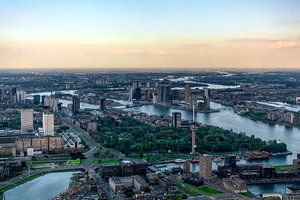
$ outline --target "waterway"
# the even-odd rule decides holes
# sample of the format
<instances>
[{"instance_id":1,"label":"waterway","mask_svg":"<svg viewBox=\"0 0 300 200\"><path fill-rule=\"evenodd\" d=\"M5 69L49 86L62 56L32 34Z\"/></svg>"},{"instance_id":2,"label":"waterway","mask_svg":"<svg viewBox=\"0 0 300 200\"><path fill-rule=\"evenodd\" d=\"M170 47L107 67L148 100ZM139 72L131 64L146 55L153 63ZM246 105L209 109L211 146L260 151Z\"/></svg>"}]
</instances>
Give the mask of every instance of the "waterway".
<instances>
[{"instance_id":1,"label":"waterway","mask_svg":"<svg viewBox=\"0 0 300 200\"><path fill-rule=\"evenodd\" d=\"M18 199L27 200L41 200L50 199L66 191L68 188L70 181L71 176L75 172L58 172L56 173L49 173L30 181L13 188L9 190L4 193L4 200L20 200Z\"/></svg>"},{"instance_id":2,"label":"waterway","mask_svg":"<svg viewBox=\"0 0 300 200\"><path fill-rule=\"evenodd\" d=\"M49 96L52 94L55 94L57 92L61 92L59 93L65 94L76 95L76 90L65 90L61 91L57 91L49 92L50 91L43 92L31 93L27 95L27 99L33 99L34 94L35 95L37 95L44 96L42 95ZM100 107L100 105L93 104L81 102L80 105L81 109L99 109ZM68 106L68 104L72 104L72 102L73 101L64 99L58 98L59 102L62 103L63 108Z\"/></svg>"},{"instance_id":3,"label":"waterway","mask_svg":"<svg viewBox=\"0 0 300 200\"><path fill-rule=\"evenodd\" d=\"M211 106L214 110L219 108L220 112L210 113L196 113L196 121L205 124L221 127L225 129L231 129L236 132L243 132L250 136L253 135L256 137L266 140L273 140L275 139L286 143L289 150L293 152L293 155L272 157L268 160L263 160L258 162L268 163L274 165L279 165L292 164L292 160L300 150L300 129L297 128L287 127L280 125L272 125L258 121L254 121L248 118L236 114L232 108L216 103L211 102ZM183 120L192 120L192 113L189 111L171 108L161 107L153 105L146 105L132 108L122 108L127 110L145 113L151 115L170 115L174 112L181 112ZM255 185L250 187L250 191L255 194L278 192L283 194L287 185L288 184L272 184L270 185ZM182 167L182 164L168 163L170 164L160 166L162 170L178 166ZM99 108L99 105L88 104L84 104L85 108L95 109ZM191 164L191 171L199 171L199 164ZM63 102L64 106L72 101L65 100L61 99L60 102ZM237 163L249 163L248 161L242 160ZM46 95L51 93L37 93L35 94ZM217 169L217 164L213 163L213 168ZM290 105L279 105L284 107ZM33 93L28 95L32 97ZM126 102L118 101L119 103ZM74 94L76 92L70 91ZM66 93L69 91L63 91Z\"/></svg>"},{"instance_id":4,"label":"waterway","mask_svg":"<svg viewBox=\"0 0 300 200\"><path fill-rule=\"evenodd\" d=\"M205 124L221 127L225 129L232 130L236 132L243 132L250 136L253 135L256 137L266 140L276 140L284 142L287 144L288 148L293 154L293 155L273 157L269 160L264 160L263 163L269 163L275 165L292 164L292 159L296 157L296 153L300 151L300 129L291 127L287 127L282 125L273 125L258 121L254 121L246 117L241 116L235 113L231 107L224 106L217 103L211 102L211 107L214 109L219 109L221 112L207 113L196 113L196 121L200 123ZM192 112L179 109L170 108L153 105L145 105L141 106L129 108L121 107L127 110L145 113L151 115L172 115L172 112L182 112L182 118L186 120L192 120ZM81 108L98 109L99 105L90 104L86 103L81 103ZM36 93L28 94L27 98L32 98L34 94L46 95L50 95L50 92L44 92L42 93ZM71 101L62 99L58 100L63 103L63 107L72 102ZM61 91L66 94L74 94L77 92L74 90ZM126 101L114 100L117 102L126 104ZM215 88L214 85L210 87Z\"/></svg>"},{"instance_id":5,"label":"waterway","mask_svg":"<svg viewBox=\"0 0 300 200\"><path fill-rule=\"evenodd\" d=\"M272 125L268 124L258 121L254 121L248 118L236 114L232 108L215 103L211 103L211 107L214 109L220 109L220 112L210 113L196 113L195 120L200 123L205 124L221 127L225 129L232 130L239 133L242 132L246 133L249 136L253 135L256 137L266 140L272 140L276 139L286 143L289 150L293 152L295 157L297 152L300 152L300 129L297 128L287 127L280 125ZM169 108L152 105L146 105L144 106L128 108L127 110L145 113L151 115L170 115L174 112L179 112L182 114L182 118L186 120L192 120L192 112L179 109ZM292 164L292 156L287 156L287 160L278 159L279 162L284 161L282 164Z\"/></svg>"}]
</instances>

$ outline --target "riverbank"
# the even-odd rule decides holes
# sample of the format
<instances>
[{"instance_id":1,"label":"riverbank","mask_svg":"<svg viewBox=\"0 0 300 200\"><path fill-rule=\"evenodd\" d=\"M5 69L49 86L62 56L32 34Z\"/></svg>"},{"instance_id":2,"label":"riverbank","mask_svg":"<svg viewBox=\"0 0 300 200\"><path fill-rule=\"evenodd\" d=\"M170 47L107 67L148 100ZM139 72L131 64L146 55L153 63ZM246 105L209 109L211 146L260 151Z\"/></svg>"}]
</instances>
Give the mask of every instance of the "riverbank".
<instances>
[{"instance_id":1,"label":"riverbank","mask_svg":"<svg viewBox=\"0 0 300 200\"><path fill-rule=\"evenodd\" d=\"M4 193L9 190L14 188L25 183L33 180L44 175L51 173L55 173L62 172L60 173L67 172L78 171L82 171L82 169L81 168L75 169L75 168L73 169L60 169L44 172L45 171L39 172L35 173L37 174L30 175L22 179L16 181L1 188L0 189L0 199L2 200L3 198Z\"/></svg>"}]
</instances>

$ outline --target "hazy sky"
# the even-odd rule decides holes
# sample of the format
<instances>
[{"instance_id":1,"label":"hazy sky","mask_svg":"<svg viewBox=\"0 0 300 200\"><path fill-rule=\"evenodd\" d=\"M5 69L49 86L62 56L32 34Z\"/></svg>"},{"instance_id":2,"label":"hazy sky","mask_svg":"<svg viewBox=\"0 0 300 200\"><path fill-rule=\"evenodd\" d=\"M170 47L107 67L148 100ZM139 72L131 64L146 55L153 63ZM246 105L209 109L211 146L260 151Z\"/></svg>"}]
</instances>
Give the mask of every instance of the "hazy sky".
<instances>
[{"instance_id":1,"label":"hazy sky","mask_svg":"<svg viewBox=\"0 0 300 200\"><path fill-rule=\"evenodd\" d=\"M300 0L294 0L0 0L0 67L28 68L41 67L68 67L72 68L97 67L127 67L146 68L199 67L248 67L278 67L283 68L300 67Z\"/></svg>"}]
</instances>

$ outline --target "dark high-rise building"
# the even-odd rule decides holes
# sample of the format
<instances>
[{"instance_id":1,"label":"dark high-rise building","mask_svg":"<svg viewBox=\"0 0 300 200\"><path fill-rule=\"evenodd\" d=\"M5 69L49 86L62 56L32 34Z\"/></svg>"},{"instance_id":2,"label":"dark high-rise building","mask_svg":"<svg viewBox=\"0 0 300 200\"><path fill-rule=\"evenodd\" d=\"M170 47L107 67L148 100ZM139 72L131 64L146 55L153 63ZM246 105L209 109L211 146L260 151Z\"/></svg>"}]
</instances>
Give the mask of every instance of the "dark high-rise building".
<instances>
[{"instance_id":1,"label":"dark high-rise building","mask_svg":"<svg viewBox=\"0 0 300 200\"><path fill-rule=\"evenodd\" d=\"M172 126L179 127L181 126L181 113L179 112L173 112L172 115Z\"/></svg>"},{"instance_id":2,"label":"dark high-rise building","mask_svg":"<svg viewBox=\"0 0 300 200\"><path fill-rule=\"evenodd\" d=\"M171 97L170 99L171 94L171 90L169 85L158 85L157 90L157 99L156 103L162 105L170 105L171 103Z\"/></svg>"},{"instance_id":3,"label":"dark high-rise building","mask_svg":"<svg viewBox=\"0 0 300 200\"><path fill-rule=\"evenodd\" d=\"M198 105L198 97L196 92L194 91L192 91L190 97L190 102L189 106L190 104L190 109L194 109L193 108L197 109Z\"/></svg>"},{"instance_id":4,"label":"dark high-rise building","mask_svg":"<svg viewBox=\"0 0 300 200\"><path fill-rule=\"evenodd\" d=\"M236 168L236 156L232 155L226 155L224 159L224 164L225 166L229 166L233 168Z\"/></svg>"},{"instance_id":5,"label":"dark high-rise building","mask_svg":"<svg viewBox=\"0 0 300 200\"><path fill-rule=\"evenodd\" d=\"M133 81L132 88L132 92L131 90L132 94L132 99L135 100L140 101L142 96L141 87L141 83L138 81Z\"/></svg>"},{"instance_id":6,"label":"dark high-rise building","mask_svg":"<svg viewBox=\"0 0 300 200\"><path fill-rule=\"evenodd\" d=\"M11 89L10 94L10 102L14 104L18 103L17 102L17 90L15 87Z\"/></svg>"},{"instance_id":7,"label":"dark high-rise building","mask_svg":"<svg viewBox=\"0 0 300 200\"><path fill-rule=\"evenodd\" d=\"M36 105L40 104L40 95L34 95L33 99L34 97L34 104L38 104Z\"/></svg>"},{"instance_id":8,"label":"dark high-rise building","mask_svg":"<svg viewBox=\"0 0 300 200\"><path fill-rule=\"evenodd\" d=\"M208 88L204 88L204 109L205 111L209 111L210 109L210 89Z\"/></svg>"},{"instance_id":9,"label":"dark high-rise building","mask_svg":"<svg viewBox=\"0 0 300 200\"><path fill-rule=\"evenodd\" d=\"M191 94L191 90L189 84L185 84L184 87L184 99L186 103L189 103L190 102Z\"/></svg>"},{"instance_id":10,"label":"dark high-rise building","mask_svg":"<svg viewBox=\"0 0 300 200\"><path fill-rule=\"evenodd\" d=\"M42 104L44 107L46 95L42 95L41 99L42 103Z\"/></svg>"},{"instance_id":11,"label":"dark high-rise building","mask_svg":"<svg viewBox=\"0 0 300 200\"><path fill-rule=\"evenodd\" d=\"M80 109L80 98L79 97L74 95L72 99L72 112L74 113L78 113Z\"/></svg>"},{"instance_id":12,"label":"dark high-rise building","mask_svg":"<svg viewBox=\"0 0 300 200\"><path fill-rule=\"evenodd\" d=\"M100 110L102 111L106 110L107 106L107 100L103 98L100 100Z\"/></svg>"}]
</instances>

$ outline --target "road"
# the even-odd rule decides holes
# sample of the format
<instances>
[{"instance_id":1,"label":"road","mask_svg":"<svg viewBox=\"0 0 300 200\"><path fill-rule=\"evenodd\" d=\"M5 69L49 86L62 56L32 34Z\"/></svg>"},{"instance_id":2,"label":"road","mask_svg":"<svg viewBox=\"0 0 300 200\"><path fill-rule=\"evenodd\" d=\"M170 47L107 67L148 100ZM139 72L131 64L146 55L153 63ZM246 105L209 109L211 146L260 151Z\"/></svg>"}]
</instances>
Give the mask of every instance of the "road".
<instances>
[{"instance_id":1,"label":"road","mask_svg":"<svg viewBox=\"0 0 300 200\"><path fill-rule=\"evenodd\" d=\"M84 163L87 166L93 166L93 162L95 154L101 149L105 150L106 149L110 151L115 154L115 157L120 159L123 158L123 154L120 152L114 149L109 149L104 147L98 143L92 138L88 132L76 126L69 118L61 116L61 121L67 125L73 133L77 135L91 148L86 152L84 154L87 159Z\"/></svg>"}]
</instances>

